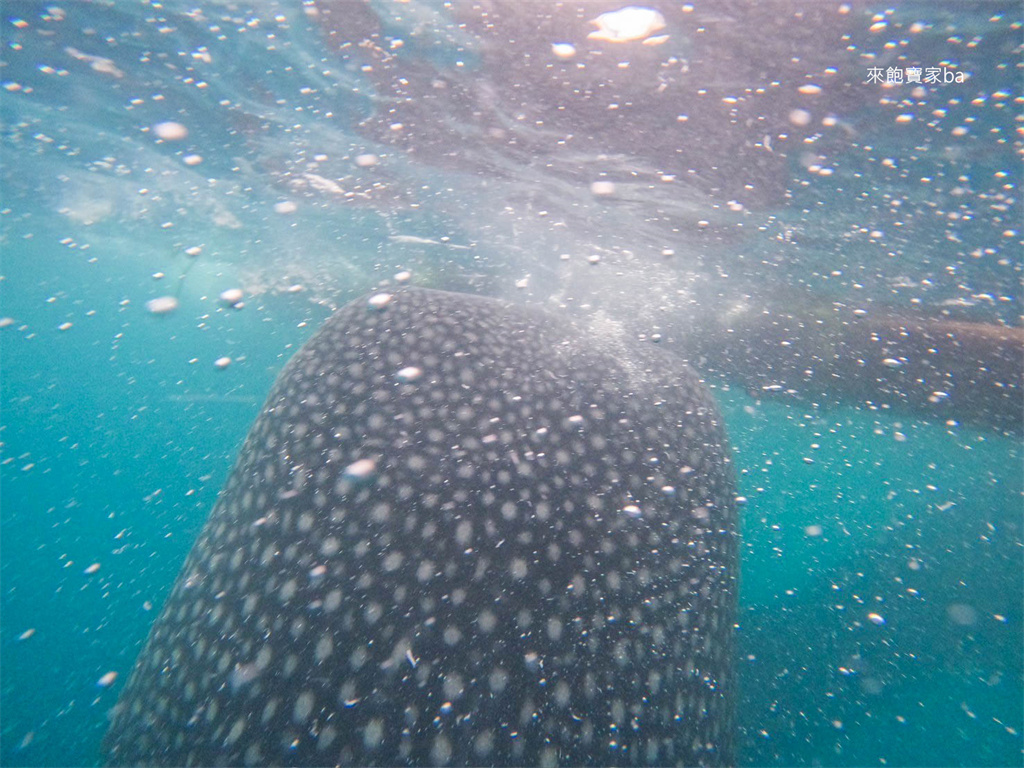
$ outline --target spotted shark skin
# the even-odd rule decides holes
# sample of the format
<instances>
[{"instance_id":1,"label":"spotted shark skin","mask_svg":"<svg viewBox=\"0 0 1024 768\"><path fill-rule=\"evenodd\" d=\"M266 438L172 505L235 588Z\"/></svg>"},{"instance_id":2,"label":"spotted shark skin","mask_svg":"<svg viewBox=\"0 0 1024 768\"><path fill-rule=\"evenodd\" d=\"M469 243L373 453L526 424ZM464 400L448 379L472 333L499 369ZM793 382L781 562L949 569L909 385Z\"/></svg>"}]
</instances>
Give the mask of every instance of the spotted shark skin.
<instances>
[{"instance_id":1,"label":"spotted shark skin","mask_svg":"<svg viewBox=\"0 0 1024 768\"><path fill-rule=\"evenodd\" d=\"M112 765L472 765L733 764L733 634L738 565L733 473L717 410L695 373L652 344L624 352L591 339L562 317L490 299L412 288L359 300L338 311L285 367L244 444L240 456L145 645L113 714L104 752Z\"/></svg>"}]
</instances>

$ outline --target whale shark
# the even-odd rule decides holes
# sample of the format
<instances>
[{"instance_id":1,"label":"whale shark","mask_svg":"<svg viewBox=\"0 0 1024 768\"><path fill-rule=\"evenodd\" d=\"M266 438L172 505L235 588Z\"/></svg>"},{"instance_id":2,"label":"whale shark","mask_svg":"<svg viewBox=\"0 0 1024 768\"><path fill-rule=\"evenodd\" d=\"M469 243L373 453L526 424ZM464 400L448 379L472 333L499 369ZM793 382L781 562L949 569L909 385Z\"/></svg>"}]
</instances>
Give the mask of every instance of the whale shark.
<instances>
[{"instance_id":1,"label":"whale shark","mask_svg":"<svg viewBox=\"0 0 1024 768\"><path fill-rule=\"evenodd\" d=\"M162 608L112 714L103 749L110 765L729 765L734 763L734 634L738 569L735 483L729 445L714 400L695 372L654 343L610 343L553 311L522 307L501 300L409 287L362 297L336 312L284 367L244 443L233 470Z\"/></svg>"}]
</instances>

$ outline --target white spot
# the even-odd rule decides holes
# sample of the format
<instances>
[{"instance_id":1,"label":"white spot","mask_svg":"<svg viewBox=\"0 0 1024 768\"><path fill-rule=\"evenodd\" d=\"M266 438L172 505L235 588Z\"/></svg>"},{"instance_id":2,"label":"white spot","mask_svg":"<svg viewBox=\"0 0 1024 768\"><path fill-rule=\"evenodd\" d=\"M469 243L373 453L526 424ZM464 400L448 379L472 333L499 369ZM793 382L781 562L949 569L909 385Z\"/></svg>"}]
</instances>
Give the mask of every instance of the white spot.
<instances>
[{"instance_id":1,"label":"white spot","mask_svg":"<svg viewBox=\"0 0 1024 768\"><path fill-rule=\"evenodd\" d=\"M222 356L214 361L214 366L222 370L227 368L232 363L232 359L227 356Z\"/></svg>"},{"instance_id":2,"label":"white spot","mask_svg":"<svg viewBox=\"0 0 1024 768\"><path fill-rule=\"evenodd\" d=\"M410 366L397 371L396 378L400 383L411 383L421 378L423 372L419 367Z\"/></svg>"},{"instance_id":3,"label":"white spot","mask_svg":"<svg viewBox=\"0 0 1024 768\"><path fill-rule=\"evenodd\" d=\"M553 55L561 59L569 59L576 55L576 47L569 43L554 43L551 47Z\"/></svg>"},{"instance_id":4,"label":"white spot","mask_svg":"<svg viewBox=\"0 0 1024 768\"><path fill-rule=\"evenodd\" d=\"M293 708L293 722L300 724L305 723L308 719L313 709L315 700L312 692L307 690L302 692L297 698Z\"/></svg>"},{"instance_id":5,"label":"white spot","mask_svg":"<svg viewBox=\"0 0 1024 768\"><path fill-rule=\"evenodd\" d=\"M615 11L603 13L590 22L598 28L587 35L589 39L618 43L628 42L645 38L652 34L665 28L665 19L659 11L649 8L628 6Z\"/></svg>"},{"instance_id":6,"label":"white spot","mask_svg":"<svg viewBox=\"0 0 1024 768\"><path fill-rule=\"evenodd\" d=\"M19 635L18 640L23 641L30 639L36 632L35 628L29 628Z\"/></svg>"},{"instance_id":7,"label":"white spot","mask_svg":"<svg viewBox=\"0 0 1024 768\"><path fill-rule=\"evenodd\" d=\"M237 741L244 731L246 723L244 717L237 718L223 743L228 746L232 745Z\"/></svg>"},{"instance_id":8,"label":"white spot","mask_svg":"<svg viewBox=\"0 0 1024 768\"><path fill-rule=\"evenodd\" d=\"M294 201L284 200L285 201L280 201L274 204L273 209L277 214L289 214L295 212L297 209L297 205Z\"/></svg>"},{"instance_id":9,"label":"white spot","mask_svg":"<svg viewBox=\"0 0 1024 768\"><path fill-rule=\"evenodd\" d=\"M359 167L371 167L377 165L381 159L375 154L369 153L365 153L356 156L354 159L355 164Z\"/></svg>"},{"instance_id":10,"label":"white spot","mask_svg":"<svg viewBox=\"0 0 1024 768\"><path fill-rule=\"evenodd\" d=\"M330 612L337 610L341 603L341 594L340 590L336 589L328 593L328 594L324 600L323 606L325 611Z\"/></svg>"},{"instance_id":11,"label":"white spot","mask_svg":"<svg viewBox=\"0 0 1024 768\"><path fill-rule=\"evenodd\" d=\"M167 314L177 309L179 305L177 298L170 296L162 296L147 301L145 306L148 311L153 314Z\"/></svg>"},{"instance_id":12,"label":"white spot","mask_svg":"<svg viewBox=\"0 0 1024 768\"><path fill-rule=\"evenodd\" d=\"M97 572L101 568L100 563L97 562L92 564L85 569L84 570L84 574L92 574Z\"/></svg>"},{"instance_id":13,"label":"white spot","mask_svg":"<svg viewBox=\"0 0 1024 768\"><path fill-rule=\"evenodd\" d=\"M610 196L614 195L616 191L616 187L614 182L606 180L599 180L591 183L590 190L593 195L601 197Z\"/></svg>"},{"instance_id":14,"label":"white spot","mask_svg":"<svg viewBox=\"0 0 1024 768\"><path fill-rule=\"evenodd\" d=\"M220 293L219 297L222 302L228 305L233 306L239 303L244 298L243 290L236 288L227 289Z\"/></svg>"},{"instance_id":15,"label":"white spot","mask_svg":"<svg viewBox=\"0 0 1024 768\"><path fill-rule=\"evenodd\" d=\"M881 626L885 624L885 620L880 614L876 613L870 613L866 616L873 624Z\"/></svg>"},{"instance_id":16,"label":"white spot","mask_svg":"<svg viewBox=\"0 0 1024 768\"><path fill-rule=\"evenodd\" d=\"M153 126L153 131L157 137L165 141L176 141L185 139L188 135L188 129L183 124L172 121L158 123Z\"/></svg>"},{"instance_id":17,"label":"white spot","mask_svg":"<svg viewBox=\"0 0 1024 768\"><path fill-rule=\"evenodd\" d=\"M380 718L374 718L368 722L363 732L363 746L368 750L373 750L380 746L382 742L384 733L384 721Z\"/></svg>"},{"instance_id":18,"label":"white spot","mask_svg":"<svg viewBox=\"0 0 1024 768\"><path fill-rule=\"evenodd\" d=\"M948 618L954 623L960 626L970 626L976 623L977 619L977 611L972 606L960 603L956 603L948 606L947 611Z\"/></svg>"},{"instance_id":19,"label":"white spot","mask_svg":"<svg viewBox=\"0 0 1024 768\"><path fill-rule=\"evenodd\" d=\"M368 301L368 308L375 310L382 310L390 303L393 298L392 294L383 293L379 293L370 297Z\"/></svg>"},{"instance_id":20,"label":"white spot","mask_svg":"<svg viewBox=\"0 0 1024 768\"><path fill-rule=\"evenodd\" d=\"M510 567L511 575L516 579L522 579L528 574L528 567L526 561L521 558L514 558Z\"/></svg>"},{"instance_id":21,"label":"white spot","mask_svg":"<svg viewBox=\"0 0 1024 768\"><path fill-rule=\"evenodd\" d=\"M343 473L343 477L351 481L362 482L372 478L376 470L376 462L372 459L360 459L347 466Z\"/></svg>"},{"instance_id":22,"label":"white spot","mask_svg":"<svg viewBox=\"0 0 1024 768\"><path fill-rule=\"evenodd\" d=\"M401 283L406 283L411 279L412 275L411 271L404 270L395 274L394 277L395 281Z\"/></svg>"},{"instance_id":23,"label":"white spot","mask_svg":"<svg viewBox=\"0 0 1024 768\"><path fill-rule=\"evenodd\" d=\"M490 633L496 628L497 622L497 618L493 612L489 609L485 609L478 617L478 624L481 630L485 633Z\"/></svg>"},{"instance_id":24,"label":"white spot","mask_svg":"<svg viewBox=\"0 0 1024 768\"><path fill-rule=\"evenodd\" d=\"M203 159L201 155L195 154L190 154L183 157L183 161L186 165L191 166L195 166L202 163Z\"/></svg>"},{"instance_id":25,"label":"white spot","mask_svg":"<svg viewBox=\"0 0 1024 768\"><path fill-rule=\"evenodd\" d=\"M320 639L317 644L315 649L314 658L317 663L321 663L333 654L333 639L329 634L325 634Z\"/></svg>"},{"instance_id":26,"label":"white spot","mask_svg":"<svg viewBox=\"0 0 1024 768\"><path fill-rule=\"evenodd\" d=\"M110 671L102 675L96 683L97 686L105 688L109 687L113 684L119 674L114 671Z\"/></svg>"},{"instance_id":27,"label":"white spot","mask_svg":"<svg viewBox=\"0 0 1024 768\"><path fill-rule=\"evenodd\" d=\"M430 755L432 763L436 765L445 765L450 761L452 754L452 747L450 742L445 735L439 734L434 739Z\"/></svg>"}]
</instances>

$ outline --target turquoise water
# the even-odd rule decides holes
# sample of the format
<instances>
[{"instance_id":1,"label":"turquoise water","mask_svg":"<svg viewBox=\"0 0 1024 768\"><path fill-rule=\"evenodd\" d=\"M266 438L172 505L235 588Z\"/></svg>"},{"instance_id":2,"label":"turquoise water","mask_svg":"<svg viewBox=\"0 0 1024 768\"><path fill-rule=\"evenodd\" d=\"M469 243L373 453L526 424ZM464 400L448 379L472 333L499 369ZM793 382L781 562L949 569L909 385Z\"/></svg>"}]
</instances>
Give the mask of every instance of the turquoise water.
<instances>
[{"instance_id":1,"label":"turquoise water","mask_svg":"<svg viewBox=\"0 0 1024 768\"><path fill-rule=\"evenodd\" d=\"M880 307L1002 328L1019 326L1021 253L1019 226L1020 7L1012 4L829 7L827 35L805 34L790 16L800 5L732 6L669 15L669 42L637 49L627 71L644 78L647 52L688 61L694 94L661 108L640 100L629 125L599 120L588 145L562 150L558 111L513 46L488 47L482 32L439 4L414 3L374 28L371 15L394 13L395 4L67 4L3 3L2 239L0 430L0 761L5 765L97 765L110 708L277 372L334 309L407 268L416 284L574 306L625 332L680 335L723 307L785 298L790 305ZM1021 765L1022 761L1022 465L1019 433L839 397L837 404L748 386L739 360L709 360L692 354L723 408L738 466L743 538L738 639L740 758L743 765ZM898 63L901 52L912 63L970 71L972 81L909 92L863 85L870 63ZM761 124L729 115L772 84L823 83L828 106L776 97ZM419 58L396 86L381 54L348 54L344 36ZM666 113L681 130L679 161L652 157ZM556 39L532 3L505 21L538 32L541 51ZM778 36L753 33L763 16L784 17L797 51L772 47ZM184 140L157 140L155 126L172 120L188 128ZM170 315L148 313L146 301L167 294L180 300ZM832 130L806 128L796 110L835 120ZM240 310L217 300L221 291L238 287L246 294ZM617 185L613 198L594 197L591 181L608 178ZM482 103L494 111L494 121L469 122ZM523 103L509 101L513 79L522 78ZM739 126L735 139L705 114ZM675 64L666 83L688 83ZM119 675L109 688L96 684L109 671ZM718 177L732 156L745 161Z\"/></svg>"}]
</instances>

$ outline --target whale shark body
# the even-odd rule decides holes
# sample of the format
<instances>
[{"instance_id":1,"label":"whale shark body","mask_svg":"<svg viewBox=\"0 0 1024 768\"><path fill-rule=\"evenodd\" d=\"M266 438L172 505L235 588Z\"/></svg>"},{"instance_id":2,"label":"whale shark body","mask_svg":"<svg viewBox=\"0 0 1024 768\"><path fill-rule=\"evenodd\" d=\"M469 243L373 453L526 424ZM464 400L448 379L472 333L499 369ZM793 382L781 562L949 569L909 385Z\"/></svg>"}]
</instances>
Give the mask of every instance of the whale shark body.
<instances>
[{"instance_id":1,"label":"whale shark body","mask_svg":"<svg viewBox=\"0 0 1024 768\"><path fill-rule=\"evenodd\" d=\"M733 632L738 569L734 483L728 448L713 401L693 371L655 345L611 345L587 336L563 317L490 299L406 287L359 300L336 312L282 371L152 631L112 716L104 748L110 764L472 765L733 764Z\"/></svg>"}]
</instances>

